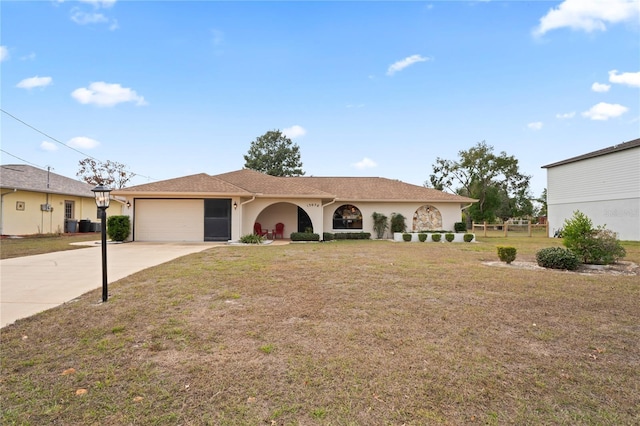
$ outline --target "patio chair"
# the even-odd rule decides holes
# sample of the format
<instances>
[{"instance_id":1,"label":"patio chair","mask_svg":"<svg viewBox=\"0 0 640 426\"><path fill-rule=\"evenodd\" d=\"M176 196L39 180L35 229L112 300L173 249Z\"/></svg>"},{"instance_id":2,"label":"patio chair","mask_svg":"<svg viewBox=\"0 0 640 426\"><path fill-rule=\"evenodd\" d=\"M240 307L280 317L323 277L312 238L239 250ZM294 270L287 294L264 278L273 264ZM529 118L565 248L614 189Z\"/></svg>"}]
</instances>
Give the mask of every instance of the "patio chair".
<instances>
[{"instance_id":1,"label":"patio chair","mask_svg":"<svg viewBox=\"0 0 640 426\"><path fill-rule=\"evenodd\" d=\"M254 234L258 235L262 237L263 237L267 236L268 232L269 231L265 230L263 231L260 223L256 222L255 224L254 222Z\"/></svg>"},{"instance_id":2,"label":"patio chair","mask_svg":"<svg viewBox=\"0 0 640 426\"><path fill-rule=\"evenodd\" d=\"M276 239L279 234L281 238L284 239L284 224L282 223L278 223L275 225L275 229L273 233L273 238Z\"/></svg>"}]
</instances>

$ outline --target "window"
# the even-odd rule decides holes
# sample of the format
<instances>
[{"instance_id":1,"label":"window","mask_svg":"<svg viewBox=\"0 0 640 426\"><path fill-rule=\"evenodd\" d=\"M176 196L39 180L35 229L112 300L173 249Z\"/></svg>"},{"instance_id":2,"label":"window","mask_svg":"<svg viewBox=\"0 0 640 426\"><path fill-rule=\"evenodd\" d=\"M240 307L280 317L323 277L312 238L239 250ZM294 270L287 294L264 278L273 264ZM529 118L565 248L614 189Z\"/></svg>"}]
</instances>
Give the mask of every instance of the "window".
<instances>
[{"instance_id":1,"label":"window","mask_svg":"<svg viewBox=\"0 0 640 426\"><path fill-rule=\"evenodd\" d=\"M64 210L65 218L66 219L73 219L74 217L74 201L65 200L64 204L65 212Z\"/></svg>"},{"instance_id":2,"label":"window","mask_svg":"<svg viewBox=\"0 0 640 426\"><path fill-rule=\"evenodd\" d=\"M333 215L333 229L362 229L362 214L358 208L349 204L344 205L336 209Z\"/></svg>"}]
</instances>

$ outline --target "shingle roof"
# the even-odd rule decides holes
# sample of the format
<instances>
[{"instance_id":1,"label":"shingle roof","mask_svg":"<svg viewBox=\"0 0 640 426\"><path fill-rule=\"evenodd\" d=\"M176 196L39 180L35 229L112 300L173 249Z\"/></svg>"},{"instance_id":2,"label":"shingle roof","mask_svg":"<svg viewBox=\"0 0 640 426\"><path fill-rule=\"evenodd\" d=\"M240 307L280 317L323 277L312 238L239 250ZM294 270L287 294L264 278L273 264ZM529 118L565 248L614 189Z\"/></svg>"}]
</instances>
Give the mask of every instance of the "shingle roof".
<instances>
[{"instance_id":1,"label":"shingle roof","mask_svg":"<svg viewBox=\"0 0 640 426\"><path fill-rule=\"evenodd\" d=\"M361 201L408 201L469 203L477 200L411 184L400 181L376 177L278 177L247 169L243 169L213 176L199 174L140 185L113 191L113 195L144 194L174 194L201 193L245 196L254 195L261 197L308 197L326 199Z\"/></svg>"},{"instance_id":2,"label":"shingle roof","mask_svg":"<svg viewBox=\"0 0 640 426\"><path fill-rule=\"evenodd\" d=\"M542 166L541 168L550 168L571 163L591 158L593 158L621 151L633 148L640 147L640 138L633 140L592 152L557 162Z\"/></svg>"},{"instance_id":3,"label":"shingle roof","mask_svg":"<svg viewBox=\"0 0 640 426\"><path fill-rule=\"evenodd\" d=\"M55 194L79 196L94 198L92 190L94 186L81 181L69 178L52 172L27 165L16 165L10 164L0 166L0 187L5 188Z\"/></svg>"},{"instance_id":4,"label":"shingle roof","mask_svg":"<svg viewBox=\"0 0 640 426\"><path fill-rule=\"evenodd\" d=\"M293 179L301 181L308 185L334 194L338 200L375 201L379 200L390 201L431 201L467 203L478 201L473 199L443 192L435 189L409 184L398 180L376 177L295 177L287 179Z\"/></svg>"},{"instance_id":5,"label":"shingle roof","mask_svg":"<svg viewBox=\"0 0 640 426\"><path fill-rule=\"evenodd\" d=\"M176 194L195 193L219 194L245 196L252 194L250 192L231 183L203 173L193 175L166 180L134 186L118 190L111 192L116 195L125 195L131 193L172 193Z\"/></svg>"},{"instance_id":6,"label":"shingle roof","mask_svg":"<svg viewBox=\"0 0 640 426\"><path fill-rule=\"evenodd\" d=\"M297 196L301 197L310 196L316 198L334 198L333 193L324 191L314 186L308 185L304 182L290 177L281 177L271 176L254 170L246 169L235 171L214 176L231 183L247 190L247 191L265 196Z\"/></svg>"}]
</instances>

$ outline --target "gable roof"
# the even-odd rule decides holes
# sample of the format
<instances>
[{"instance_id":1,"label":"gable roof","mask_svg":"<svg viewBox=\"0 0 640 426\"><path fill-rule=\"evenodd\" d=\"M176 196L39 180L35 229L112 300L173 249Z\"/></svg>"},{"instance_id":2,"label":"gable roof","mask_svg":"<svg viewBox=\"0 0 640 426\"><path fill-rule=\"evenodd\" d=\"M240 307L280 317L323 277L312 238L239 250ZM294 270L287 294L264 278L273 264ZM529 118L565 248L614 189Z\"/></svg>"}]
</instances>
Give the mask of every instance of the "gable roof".
<instances>
[{"instance_id":1,"label":"gable roof","mask_svg":"<svg viewBox=\"0 0 640 426\"><path fill-rule=\"evenodd\" d=\"M254 196L264 198L317 198L341 201L407 201L470 203L478 200L433 189L410 184L397 180L375 177L283 177L271 176L249 168L211 176L205 173L140 185L113 191L113 195L178 195L199 194L233 196Z\"/></svg>"},{"instance_id":2,"label":"gable roof","mask_svg":"<svg viewBox=\"0 0 640 426\"><path fill-rule=\"evenodd\" d=\"M633 148L640 147L640 138L633 140L592 152L557 162L542 166L541 168L550 168L571 163L601 156L613 153L622 151Z\"/></svg>"},{"instance_id":3,"label":"gable roof","mask_svg":"<svg viewBox=\"0 0 640 426\"><path fill-rule=\"evenodd\" d=\"M139 195L146 194L156 194L158 193L180 195L191 194L225 195L250 196L250 192L233 184L210 175L203 173L193 175L144 184L113 191L112 194L119 195L126 195L132 193Z\"/></svg>"},{"instance_id":4,"label":"gable roof","mask_svg":"<svg viewBox=\"0 0 640 426\"><path fill-rule=\"evenodd\" d=\"M69 178L52 172L27 165L18 165L11 164L0 166L0 186L4 188L46 193L77 196L94 198L94 194L92 190L94 186L78 180Z\"/></svg>"}]
</instances>

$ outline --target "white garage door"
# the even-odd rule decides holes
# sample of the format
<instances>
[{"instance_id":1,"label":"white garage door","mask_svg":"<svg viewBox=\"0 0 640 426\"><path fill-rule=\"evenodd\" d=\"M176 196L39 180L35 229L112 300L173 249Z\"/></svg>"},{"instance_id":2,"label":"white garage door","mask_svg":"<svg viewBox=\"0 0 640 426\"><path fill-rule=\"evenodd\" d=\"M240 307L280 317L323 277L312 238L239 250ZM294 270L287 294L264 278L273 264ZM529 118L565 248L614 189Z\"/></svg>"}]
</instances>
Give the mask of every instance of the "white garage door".
<instances>
[{"instance_id":1,"label":"white garage door","mask_svg":"<svg viewBox=\"0 0 640 426\"><path fill-rule=\"evenodd\" d=\"M136 199L135 204L134 240L139 241L180 241L199 242L204 241L204 200L158 200Z\"/></svg>"}]
</instances>

